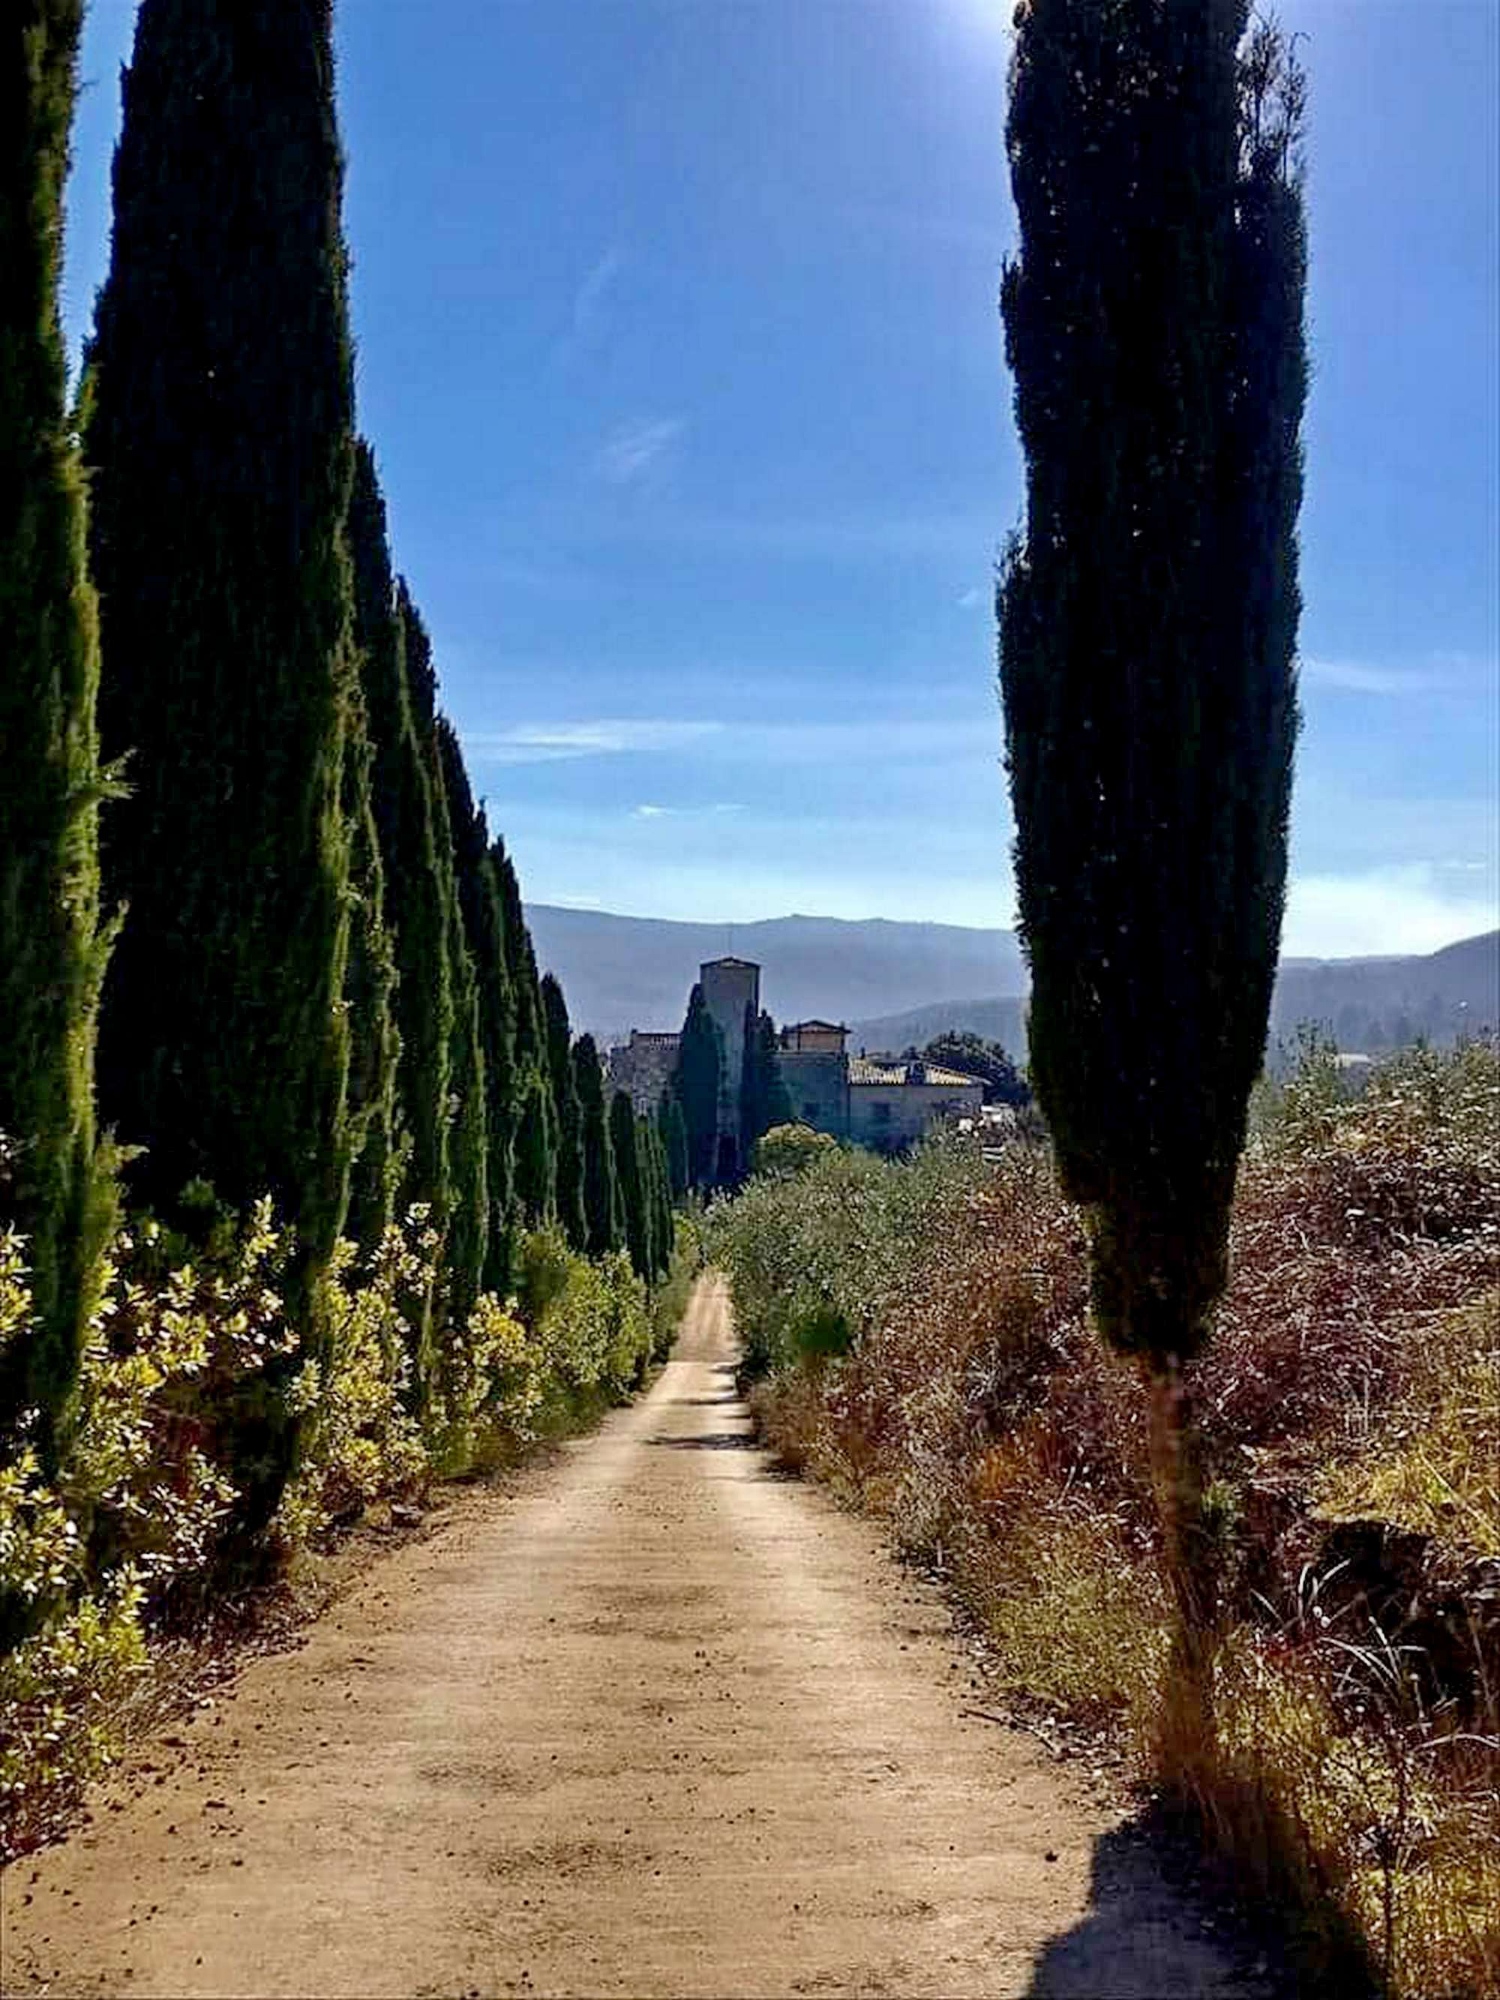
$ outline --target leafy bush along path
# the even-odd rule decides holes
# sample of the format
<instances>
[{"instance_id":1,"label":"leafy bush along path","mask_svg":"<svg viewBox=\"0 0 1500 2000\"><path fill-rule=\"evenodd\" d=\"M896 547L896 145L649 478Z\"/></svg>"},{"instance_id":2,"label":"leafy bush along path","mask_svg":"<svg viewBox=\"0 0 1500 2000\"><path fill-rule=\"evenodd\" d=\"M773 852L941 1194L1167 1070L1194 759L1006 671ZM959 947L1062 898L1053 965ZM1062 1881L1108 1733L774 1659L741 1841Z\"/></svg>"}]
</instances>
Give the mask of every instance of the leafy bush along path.
<instances>
[{"instance_id":1,"label":"leafy bush along path","mask_svg":"<svg viewBox=\"0 0 1500 2000\"><path fill-rule=\"evenodd\" d=\"M941 1603L891 1565L870 1528L770 1470L734 1391L724 1288L714 1277L699 1283L676 1353L649 1395L506 1495L477 1493L431 1540L393 1554L317 1627L301 1653L254 1662L219 1704L139 1756L72 1843L16 1864L3 1879L3 1991L155 1995L768 1994L772 1993L1253 1996L1187 1903L1168 1890L1132 1829L1080 1800L1031 1743L964 1713L968 1683Z\"/></svg>"}]
</instances>

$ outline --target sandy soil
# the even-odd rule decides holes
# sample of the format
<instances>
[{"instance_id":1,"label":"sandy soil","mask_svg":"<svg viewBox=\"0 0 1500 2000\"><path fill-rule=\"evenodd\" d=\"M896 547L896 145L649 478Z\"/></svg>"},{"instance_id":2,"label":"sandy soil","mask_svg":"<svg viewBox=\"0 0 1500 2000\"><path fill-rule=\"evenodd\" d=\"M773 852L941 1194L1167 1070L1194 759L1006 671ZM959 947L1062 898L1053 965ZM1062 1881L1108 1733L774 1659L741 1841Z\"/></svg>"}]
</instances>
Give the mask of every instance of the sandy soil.
<instances>
[{"instance_id":1,"label":"sandy soil","mask_svg":"<svg viewBox=\"0 0 1500 2000\"><path fill-rule=\"evenodd\" d=\"M507 1493L474 1493L432 1537L380 1561L292 1655L258 1660L189 1726L142 1749L70 1843L15 1865L0 1883L0 1984L7 1995L819 1995L1206 1996L1251 2000L1263 1983L1232 1966L1207 1917L1164 1881L1140 1832L1095 1804L1027 1737L964 1714L968 1670L939 1597L891 1563L874 1532L768 1465L733 1386L728 1316L718 1281L702 1281L674 1356L648 1396Z\"/></svg>"}]
</instances>

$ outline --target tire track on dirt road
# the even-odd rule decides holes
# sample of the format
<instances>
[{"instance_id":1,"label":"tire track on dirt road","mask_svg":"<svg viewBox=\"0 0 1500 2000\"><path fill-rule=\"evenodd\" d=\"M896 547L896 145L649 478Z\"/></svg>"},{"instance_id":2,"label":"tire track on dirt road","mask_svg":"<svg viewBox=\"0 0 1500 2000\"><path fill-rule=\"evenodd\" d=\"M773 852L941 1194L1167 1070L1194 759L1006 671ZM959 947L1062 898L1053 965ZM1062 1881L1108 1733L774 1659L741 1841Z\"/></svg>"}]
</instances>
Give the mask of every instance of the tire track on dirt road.
<instances>
[{"instance_id":1,"label":"tire track on dirt road","mask_svg":"<svg viewBox=\"0 0 1500 2000\"><path fill-rule=\"evenodd\" d=\"M673 1356L648 1395L509 1489L467 1494L432 1538L383 1558L292 1655L256 1660L175 1741L145 1748L69 1843L14 1865L0 1884L0 1983L6 1995L1053 1995L1250 2000L1257 1995L1118 1819L1084 1798L1027 1739L963 1715L961 1656L939 1596L891 1563L872 1528L772 1471L733 1386L731 1333L721 1281L701 1281Z\"/></svg>"}]
</instances>

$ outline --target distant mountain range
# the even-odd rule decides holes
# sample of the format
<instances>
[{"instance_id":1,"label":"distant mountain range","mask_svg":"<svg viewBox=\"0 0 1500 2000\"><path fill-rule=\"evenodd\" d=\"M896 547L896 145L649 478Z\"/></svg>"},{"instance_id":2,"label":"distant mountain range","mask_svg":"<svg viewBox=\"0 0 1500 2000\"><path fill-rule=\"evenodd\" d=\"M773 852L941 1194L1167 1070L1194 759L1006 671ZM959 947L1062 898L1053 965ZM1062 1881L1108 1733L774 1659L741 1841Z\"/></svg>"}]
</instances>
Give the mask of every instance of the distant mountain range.
<instances>
[{"instance_id":1,"label":"distant mountain range","mask_svg":"<svg viewBox=\"0 0 1500 2000\"><path fill-rule=\"evenodd\" d=\"M575 1025L602 1037L621 1037L631 1028L678 1028L700 961L732 952L763 966L762 1000L780 1023L815 1017L850 1023L853 1047L900 1050L951 1029L970 1030L1002 1042L1014 1055L1023 1053L1026 970L1015 936L1010 931L875 920L857 922L796 916L734 926L682 923L531 904L527 916L540 963L561 978ZM1450 1042L1461 1030L1500 1026L1500 930L1422 956L1283 961L1273 1004L1271 1037L1286 1040L1307 1020L1332 1030L1342 1048L1374 1053L1424 1036Z\"/></svg>"},{"instance_id":2,"label":"distant mountain range","mask_svg":"<svg viewBox=\"0 0 1500 2000\"><path fill-rule=\"evenodd\" d=\"M874 920L855 922L797 916L732 926L647 919L532 904L525 911L540 964L561 979L574 1023L597 1035L621 1036L631 1028L679 1028L701 961L734 953L763 966L762 1002L781 1023L818 1016L840 1022L980 993L1022 994L1027 976L1015 938L1009 931Z\"/></svg>"}]
</instances>

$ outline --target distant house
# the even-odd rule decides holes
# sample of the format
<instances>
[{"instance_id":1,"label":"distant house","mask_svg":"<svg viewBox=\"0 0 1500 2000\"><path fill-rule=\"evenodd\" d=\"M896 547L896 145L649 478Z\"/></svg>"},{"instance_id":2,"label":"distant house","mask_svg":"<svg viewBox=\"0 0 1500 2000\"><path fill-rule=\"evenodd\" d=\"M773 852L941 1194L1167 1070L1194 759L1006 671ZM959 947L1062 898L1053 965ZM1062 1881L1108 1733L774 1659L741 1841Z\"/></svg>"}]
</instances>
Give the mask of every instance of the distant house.
<instances>
[{"instance_id":1,"label":"distant house","mask_svg":"<svg viewBox=\"0 0 1500 2000\"><path fill-rule=\"evenodd\" d=\"M788 1026L781 1034L779 1058L795 1117L814 1128L881 1152L899 1151L921 1137L938 1121L979 1120L984 1088L982 1081L924 1061L884 1062L847 1054L847 1028L818 1019Z\"/></svg>"},{"instance_id":2,"label":"distant house","mask_svg":"<svg viewBox=\"0 0 1500 2000\"><path fill-rule=\"evenodd\" d=\"M632 1030L628 1041L609 1050L606 1059L608 1080L612 1091L625 1090L632 1098L636 1111L643 1115L654 1112L676 1069L680 1042L680 1033Z\"/></svg>"}]
</instances>

